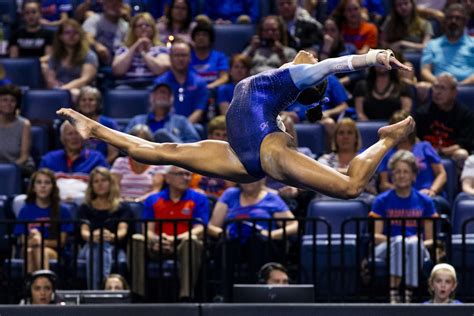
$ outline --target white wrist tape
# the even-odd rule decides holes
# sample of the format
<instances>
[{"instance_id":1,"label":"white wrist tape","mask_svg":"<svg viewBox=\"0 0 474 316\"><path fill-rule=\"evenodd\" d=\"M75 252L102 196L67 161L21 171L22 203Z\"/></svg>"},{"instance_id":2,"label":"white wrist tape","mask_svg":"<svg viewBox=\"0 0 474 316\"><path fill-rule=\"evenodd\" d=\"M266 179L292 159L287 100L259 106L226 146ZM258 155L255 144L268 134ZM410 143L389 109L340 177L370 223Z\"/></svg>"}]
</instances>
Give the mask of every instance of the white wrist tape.
<instances>
[{"instance_id":1,"label":"white wrist tape","mask_svg":"<svg viewBox=\"0 0 474 316\"><path fill-rule=\"evenodd\" d=\"M388 55L388 58L390 58L390 56L394 56L393 51L392 51L388 49L387 50L381 49L370 49L368 53L366 55L366 62L368 66L384 65L377 62L377 55L380 53L384 53Z\"/></svg>"}]
</instances>

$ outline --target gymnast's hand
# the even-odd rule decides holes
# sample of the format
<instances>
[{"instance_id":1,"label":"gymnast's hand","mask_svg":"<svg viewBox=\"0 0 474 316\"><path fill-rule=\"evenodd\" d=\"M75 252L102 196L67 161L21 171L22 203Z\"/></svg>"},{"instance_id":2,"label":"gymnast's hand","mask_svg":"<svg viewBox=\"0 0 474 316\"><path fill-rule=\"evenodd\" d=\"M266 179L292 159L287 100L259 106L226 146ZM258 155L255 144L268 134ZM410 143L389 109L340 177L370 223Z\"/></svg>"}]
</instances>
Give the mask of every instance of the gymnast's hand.
<instances>
[{"instance_id":1,"label":"gymnast's hand","mask_svg":"<svg viewBox=\"0 0 474 316\"><path fill-rule=\"evenodd\" d=\"M93 133L93 128L96 122L79 113L74 110L67 108L60 108L56 113L61 117L69 121L76 129L83 139L87 139L91 138Z\"/></svg>"},{"instance_id":2,"label":"gymnast's hand","mask_svg":"<svg viewBox=\"0 0 474 316\"><path fill-rule=\"evenodd\" d=\"M396 69L400 69L406 71L410 71L413 69L412 68L406 65L405 65L396 59L393 53L394 52L389 49L385 50L383 50L378 53L376 57L376 60L378 64L384 66L386 69L391 70L392 68Z\"/></svg>"}]
</instances>

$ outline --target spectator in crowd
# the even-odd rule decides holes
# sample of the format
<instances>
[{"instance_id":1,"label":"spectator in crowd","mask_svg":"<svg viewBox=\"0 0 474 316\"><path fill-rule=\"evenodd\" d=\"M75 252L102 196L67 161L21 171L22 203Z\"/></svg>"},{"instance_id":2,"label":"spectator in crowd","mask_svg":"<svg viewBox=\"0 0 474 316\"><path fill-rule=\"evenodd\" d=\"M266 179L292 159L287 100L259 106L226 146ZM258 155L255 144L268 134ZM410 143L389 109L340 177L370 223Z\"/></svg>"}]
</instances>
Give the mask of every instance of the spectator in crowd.
<instances>
[{"instance_id":1,"label":"spectator in crowd","mask_svg":"<svg viewBox=\"0 0 474 316\"><path fill-rule=\"evenodd\" d=\"M407 150L413 153L416 158L418 169L416 180L413 185L413 188L433 199L437 213L449 213L450 207L449 203L444 196L443 191L444 186L447 180L447 176L446 171L441 161L441 158L431 144L426 141L419 141L416 137L415 131L400 141L397 146L388 152L383 159L379 168L380 182L380 188L382 192L394 188L394 184L390 180L388 164L389 159L399 150ZM410 115L404 111L397 111L392 116L389 122L391 124L401 121Z\"/></svg>"},{"instance_id":2,"label":"spectator in crowd","mask_svg":"<svg viewBox=\"0 0 474 316\"><path fill-rule=\"evenodd\" d=\"M190 184L191 188L195 189L205 194L209 197L218 199L226 189L235 185L235 183L230 181L225 180L220 178L214 178L194 173ZM208 123L207 130L208 139L212 140L223 141L227 142L227 132L225 116L221 115L215 117Z\"/></svg>"},{"instance_id":3,"label":"spectator in crowd","mask_svg":"<svg viewBox=\"0 0 474 316\"><path fill-rule=\"evenodd\" d=\"M121 9L123 4L122 0L103 0L103 13L92 15L83 23L83 28L86 33L89 42L99 57L100 63L103 65L110 65L113 59L114 53L122 44L128 29L128 23L121 17Z\"/></svg>"},{"instance_id":4,"label":"spectator in crowd","mask_svg":"<svg viewBox=\"0 0 474 316\"><path fill-rule=\"evenodd\" d=\"M2 140L2 145L0 151L0 163L13 163L20 168L24 176L29 177L34 169L34 162L31 157L31 144L32 140L31 131L31 124L29 120L23 117L18 114L21 104L21 90L17 87L13 85L5 85L0 88L0 137Z\"/></svg>"},{"instance_id":5,"label":"spectator in crowd","mask_svg":"<svg viewBox=\"0 0 474 316\"><path fill-rule=\"evenodd\" d=\"M474 2L471 0L462 0L462 2L467 10L469 18L468 20L467 27L467 32L472 38L474 35Z\"/></svg>"},{"instance_id":6,"label":"spectator in crowd","mask_svg":"<svg viewBox=\"0 0 474 316\"><path fill-rule=\"evenodd\" d=\"M474 155L470 155L465 162L461 175L460 179L462 186L462 193L461 193L463 196L474 197Z\"/></svg>"},{"instance_id":7,"label":"spectator in crowd","mask_svg":"<svg viewBox=\"0 0 474 316\"><path fill-rule=\"evenodd\" d=\"M148 220L159 219L165 221L161 223L149 222L147 226L149 256L153 259L157 259L161 256L177 258L180 262L179 269L180 288L179 295L180 300L192 299L194 295L194 288L198 278L202 260L203 245L202 240L204 228L208 221L210 212L208 200L206 196L189 188L192 173L184 169L172 165L165 176L167 188L158 193L149 196L144 203L143 219ZM135 256L133 270L133 289L138 293L143 293L145 284L144 275L144 251L143 244L144 236L135 234L134 239L135 244L133 249ZM167 219L183 220L177 223L166 222ZM193 223L192 219L201 221ZM177 253L173 253L176 248ZM190 258L190 249L192 254Z\"/></svg>"},{"instance_id":8,"label":"spectator in crowd","mask_svg":"<svg viewBox=\"0 0 474 316\"><path fill-rule=\"evenodd\" d=\"M86 86L81 88L77 99L75 109L80 113L100 123L109 128L118 130L118 125L114 120L106 116L102 115L102 96L100 92L96 87ZM98 139L90 139L85 142L86 148L96 150L102 153L110 165L117 158L119 153L118 149Z\"/></svg>"},{"instance_id":9,"label":"spectator in crowd","mask_svg":"<svg viewBox=\"0 0 474 316\"><path fill-rule=\"evenodd\" d=\"M367 80L357 82L354 94L354 100L358 121L379 120L383 120L388 121L395 111L402 109L406 112L410 113L413 105L412 94L406 83L400 80L397 70L388 70L380 68L370 68Z\"/></svg>"},{"instance_id":10,"label":"spectator in crowd","mask_svg":"<svg viewBox=\"0 0 474 316\"><path fill-rule=\"evenodd\" d=\"M217 24L223 24L240 23L244 24L251 23L257 24L260 19L260 2L251 0L207 0L205 7L205 14Z\"/></svg>"},{"instance_id":11,"label":"spectator in crowd","mask_svg":"<svg viewBox=\"0 0 474 316\"><path fill-rule=\"evenodd\" d=\"M142 202L151 194L159 192L162 188L164 181L165 166L161 166L144 164L129 157L118 157L115 161L111 169L112 174L115 176L120 187L121 198L126 201ZM143 124L138 124L133 126L129 132L132 135L149 141L153 141L153 136L148 126Z\"/></svg>"},{"instance_id":12,"label":"spectator in crowd","mask_svg":"<svg viewBox=\"0 0 474 316\"><path fill-rule=\"evenodd\" d=\"M297 0L275 0L279 14L283 19L286 25L288 41L288 45L298 51L302 49L309 49L316 45L322 44L323 34L322 32L323 26L314 18L301 6L297 2Z\"/></svg>"},{"instance_id":13,"label":"spectator in crowd","mask_svg":"<svg viewBox=\"0 0 474 316\"><path fill-rule=\"evenodd\" d=\"M2 64L0 64L0 87L7 85L12 84L12 81L7 77L6 72Z\"/></svg>"},{"instance_id":14,"label":"spectator in crowd","mask_svg":"<svg viewBox=\"0 0 474 316\"><path fill-rule=\"evenodd\" d=\"M206 81L208 90L214 89L229 81L228 69L229 70L228 58L225 54L212 48L215 40L215 32L212 24L204 23L198 23L192 32L192 39L194 43L193 49L191 53L191 67Z\"/></svg>"},{"instance_id":15,"label":"spectator in crowd","mask_svg":"<svg viewBox=\"0 0 474 316\"><path fill-rule=\"evenodd\" d=\"M296 50L288 46L288 41L286 27L282 19L277 16L271 15L263 18L260 25L258 35L253 36L250 44L243 52L243 54L249 57L252 62L251 74L253 75L266 70L279 68L282 65L292 60L296 55Z\"/></svg>"},{"instance_id":16,"label":"spectator in crowd","mask_svg":"<svg viewBox=\"0 0 474 316\"><path fill-rule=\"evenodd\" d=\"M288 273L286 267L279 263L275 262L268 262L261 267L258 273L258 282L262 284L277 285L285 285L289 284L289 280Z\"/></svg>"},{"instance_id":17,"label":"spectator in crowd","mask_svg":"<svg viewBox=\"0 0 474 316\"><path fill-rule=\"evenodd\" d=\"M85 259L86 265L88 284L88 288L93 289L97 289L101 288L102 280L109 275L112 269L112 260L114 257L114 252L118 252L118 265L122 264L126 261L125 248L129 231L127 220L132 219L133 215L128 205L120 202L120 194L119 187L109 170L103 167L96 167L90 174L84 203L79 207L77 218L80 220L86 220L89 224L82 224L80 230L81 236L85 244L81 249L78 258ZM90 278L92 269L92 279Z\"/></svg>"},{"instance_id":18,"label":"spectator in crowd","mask_svg":"<svg viewBox=\"0 0 474 316\"><path fill-rule=\"evenodd\" d=\"M170 64L169 60L168 49L160 42L156 27L155 21L151 15L145 12L135 15L130 22L130 26L124 42L124 46L120 47L115 54L112 65L112 72L117 77L116 84L136 88L143 88L149 86L153 81L154 77L160 75L169 68Z\"/></svg>"},{"instance_id":19,"label":"spectator in crowd","mask_svg":"<svg viewBox=\"0 0 474 316\"><path fill-rule=\"evenodd\" d=\"M21 300L20 305L43 305L56 304L58 300L56 294L57 275L53 271L44 269L36 271L26 277L25 284L25 298Z\"/></svg>"},{"instance_id":20,"label":"spectator in crowd","mask_svg":"<svg viewBox=\"0 0 474 316\"><path fill-rule=\"evenodd\" d=\"M230 64L229 82L225 84L218 87L216 94L217 94L216 101L220 114L225 115L227 111L233 96L234 89L236 84L242 80L250 75L251 63L250 59L246 55L240 54L236 54L232 56Z\"/></svg>"},{"instance_id":21,"label":"spectator in crowd","mask_svg":"<svg viewBox=\"0 0 474 316\"><path fill-rule=\"evenodd\" d=\"M441 156L450 158L457 162L460 169L473 147L474 131L472 125L474 118L474 112L473 112L456 101L457 89L457 81L450 73L444 73L436 77L433 87L432 98L431 104L427 107L421 108L416 112L414 117L416 122L417 136L422 140L428 141L438 152Z\"/></svg>"},{"instance_id":22,"label":"spectator in crowd","mask_svg":"<svg viewBox=\"0 0 474 316\"><path fill-rule=\"evenodd\" d=\"M429 220L419 222L415 220L399 221L389 221L390 228L380 220L376 220L374 229L375 237L375 256L383 260L387 259L387 248L390 247L390 302L393 304L401 302L399 290L404 270L406 287L404 295L404 303L411 303L412 290L418 286L419 271L422 267L421 263L430 258L429 254L425 247L431 247L433 242L433 222ZM398 150L389 161L389 167L392 173L394 188L377 196L372 206L369 216L378 219L397 217L411 218L428 217L438 217L431 198L413 189L412 185L415 181L418 170L415 156L411 152L404 150ZM423 229L421 235L424 241L418 242L418 229ZM387 236L388 232L392 234Z\"/></svg>"},{"instance_id":23,"label":"spectator in crowd","mask_svg":"<svg viewBox=\"0 0 474 316\"><path fill-rule=\"evenodd\" d=\"M437 78L440 74L447 72L453 75L461 85L474 84L474 58L471 57L474 50L474 39L465 33L465 29L467 25L468 18L466 9L462 4L456 3L448 6L446 12L446 17L444 25L445 30L444 35L434 39L429 42L423 51L421 62L421 72L423 79L435 84Z\"/></svg>"},{"instance_id":24,"label":"spectator in crowd","mask_svg":"<svg viewBox=\"0 0 474 316\"><path fill-rule=\"evenodd\" d=\"M463 304L458 300L454 298L455 291L457 286L457 279L456 272L453 266L449 264L445 263L441 263L434 266L432 270L428 281L429 291L431 295L431 299L424 304Z\"/></svg>"},{"instance_id":25,"label":"spectator in crowd","mask_svg":"<svg viewBox=\"0 0 474 316\"><path fill-rule=\"evenodd\" d=\"M119 274L113 273L114 274L109 274L105 279L104 286L104 290L109 291L124 291L129 290L129 286L127 281L126 280L123 276Z\"/></svg>"},{"instance_id":26,"label":"spectator in crowd","mask_svg":"<svg viewBox=\"0 0 474 316\"><path fill-rule=\"evenodd\" d=\"M191 58L191 48L189 44L180 40L175 40L170 49L170 53L171 69L160 76L155 81L155 85L165 83L172 88L174 99L174 109L176 114L182 115L188 118L189 122L194 123L198 123L204 118L204 114L206 110L208 98L207 84L199 75L192 71L190 66Z\"/></svg>"},{"instance_id":27,"label":"spectator in crowd","mask_svg":"<svg viewBox=\"0 0 474 316\"><path fill-rule=\"evenodd\" d=\"M332 146L332 152L328 154L325 154L318 158L318 161L325 165L335 169L344 174L346 174L350 162L359 152L361 150L362 144L361 136L356 124L351 118L342 118L336 125L334 133L331 140ZM377 193L376 177L374 176L369 182L365 189L361 194L358 199L362 200L370 205ZM318 198L329 199L329 197L319 194Z\"/></svg>"},{"instance_id":28,"label":"spectator in crowd","mask_svg":"<svg viewBox=\"0 0 474 316\"><path fill-rule=\"evenodd\" d=\"M75 6L74 15L74 19L80 23L82 23L87 19L95 14L99 14L103 12L102 0L97 1L85 1ZM130 5L126 3L122 3L120 11L120 15L125 21L129 21L131 17L132 13L132 9ZM151 7L151 3L147 3L147 7Z\"/></svg>"},{"instance_id":29,"label":"spectator in crowd","mask_svg":"<svg viewBox=\"0 0 474 316\"><path fill-rule=\"evenodd\" d=\"M356 47L358 55L359 54L367 53L370 48L376 48L378 41L378 32L377 27L373 24L363 19L361 9L362 7L361 0L342 0L333 13L333 17L342 33L345 43L351 43Z\"/></svg>"},{"instance_id":30,"label":"spectator in crowd","mask_svg":"<svg viewBox=\"0 0 474 316\"><path fill-rule=\"evenodd\" d=\"M157 25L160 36L161 42L166 43L167 46L170 46L174 40L179 38L187 43L191 43L191 32L195 24L192 20L193 20L191 9L191 4L189 0L172 0L166 14L166 18L160 20Z\"/></svg>"},{"instance_id":31,"label":"spectator in crowd","mask_svg":"<svg viewBox=\"0 0 474 316\"><path fill-rule=\"evenodd\" d=\"M54 33L50 30L44 28L41 23L41 11L40 4L36 1L28 0L23 3L22 10L22 16L25 24L12 34L10 41L9 54L10 58L24 57L41 57L52 53L52 45Z\"/></svg>"},{"instance_id":32,"label":"spectator in crowd","mask_svg":"<svg viewBox=\"0 0 474 316\"><path fill-rule=\"evenodd\" d=\"M49 260L58 258L58 248L62 247L66 242L67 235L73 231L71 223L64 224L54 223L47 223L43 225L38 221L47 221L72 220L71 216L69 212L60 202L59 191L54 174L51 170L43 168L36 171L31 177L27 191L26 202L22 207L17 217L17 221L37 221L31 223L15 225L15 235L22 235L21 240L23 247L27 247L27 272L30 273L40 269L49 269ZM22 249L21 254L25 253ZM43 256L43 262L40 261Z\"/></svg>"},{"instance_id":33,"label":"spectator in crowd","mask_svg":"<svg viewBox=\"0 0 474 316\"><path fill-rule=\"evenodd\" d=\"M73 12L73 4L72 0L40 0L42 16L41 23L48 26L58 26L65 22Z\"/></svg>"},{"instance_id":34,"label":"spectator in crowd","mask_svg":"<svg viewBox=\"0 0 474 316\"><path fill-rule=\"evenodd\" d=\"M70 91L72 95L77 97L80 88L89 84L94 80L97 72L98 62L96 54L90 48L84 33L79 23L72 19L68 19L60 25L54 39L52 52L42 66L43 74L47 87L50 89L56 88Z\"/></svg>"},{"instance_id":35,"label":"spectator in crowd","mask_svg":"<svg viewBox=\"0 0 474 316\"><path fill-rule=\"evenodd\" d=\"M41 168L47 168L55 172L58 188L59 186L61 200L73 201L79 204L82 202L86 190L89 174L95 167L100 166L108 167L109 165L104 157L100 152L90 149L86 149L84 140L71 124L66 121L60 126L60 141L65 148L51 151L44 155L39 166Z\"/></svg>"},{"instance_id":36,"label":"spectator in crowd","mask_svg":"<svg viewBox=\"0 0 474 316\"><path fill-rule=\"evenodd\" d=\"M410 51L421 52L433 36L433 31L431 23L419 16L416 7L415 0L392 0L391 12L382 26L381 41L383 47L390 47L392 50L401 52Z\"/></svg>"},{"instance_id":37,"label":"spectator in crowd","mask_svg":"<svg viewBox=\"0 0 474 316\"><path fill-rule=\"evenodd\" d=\"M165 81L156 84L150 95L150 110L148 114L137 115L131 119L125 131L129 133L134 126L138 124L144 124L148 126L153 134L153 137L156 142L173 142L184 143L199 141L200 139L199 135L193 126L186 117L178 114L174 114L178 111L173 111L173 102L175 98L173 95L173 88Z\"/></svg>"}]
</instances>

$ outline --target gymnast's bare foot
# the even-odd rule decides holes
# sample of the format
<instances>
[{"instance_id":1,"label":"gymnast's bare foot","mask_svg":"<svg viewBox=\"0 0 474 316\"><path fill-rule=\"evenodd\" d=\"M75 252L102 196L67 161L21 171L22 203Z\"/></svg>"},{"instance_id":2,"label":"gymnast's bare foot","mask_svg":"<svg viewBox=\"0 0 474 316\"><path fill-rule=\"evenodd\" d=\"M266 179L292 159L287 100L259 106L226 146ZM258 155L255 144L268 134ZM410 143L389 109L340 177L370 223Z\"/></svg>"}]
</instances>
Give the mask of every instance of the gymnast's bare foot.
<instances>
[{"instance_id":1,"label":"gymnast's bare foot","mask_svg":"<svg viewBox=\"0 0 474 316\"><path fill-rule=\"evenodd\" d=\"M399 142L402 139L412 133L415 127L415 123L414 119L410 116L401 121L397 123L391 125L385 126L379 129L378 132L380 139L385 139L391 143L389 145L393 146Z\"/></svg>"},{"instance_id":2,"label":"gymnast's bare foot","mask_svg":"<svg viewBox=\"0 0 474 316\"><path fill-rule=\"evenodd\" d=\"M76 129L79 133L84 139L90 139L93 135L93 129L96 124L96 122L77 112L71 109L67 108L60 108L56 113L61 117L69 121Z\"/></svg>"}]
</instances>

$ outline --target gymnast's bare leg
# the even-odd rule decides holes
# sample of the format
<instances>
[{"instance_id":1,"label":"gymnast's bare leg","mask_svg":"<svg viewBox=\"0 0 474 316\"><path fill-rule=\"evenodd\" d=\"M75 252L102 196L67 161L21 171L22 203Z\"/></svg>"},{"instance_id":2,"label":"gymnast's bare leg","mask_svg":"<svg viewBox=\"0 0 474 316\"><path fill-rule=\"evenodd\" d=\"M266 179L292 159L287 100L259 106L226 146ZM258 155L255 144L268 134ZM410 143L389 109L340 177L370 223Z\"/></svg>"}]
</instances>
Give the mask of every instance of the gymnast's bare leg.
<instances>
[{"instance_id":1,"label":"gymnast's bare leg","mask_svg":"<svg viewBox=\"0 0 474 316\"><path fill-rule=\"evenodd\" d=\"M271 133L265 137L260 147L261 163L263 169L268 175L289 185L318 191L330 195L345 198L356 197L363 189L387 151L414 129L414 120L410 117L405 120L379 130L380 141L353 160L346 176L298 153L290 137L284 133ZM93 121L70 109L61 109L57 113L72 122L84 138L99 138L125 151L136 160L152 164L170 164L179 166L195 172L211 176L224 178L236 182L249 182L258 180L249 174L228 143L217 141L203 141L191 144L154 143L109 129ZM307 87L313 86L332 73L351 71L377 65L386 67L407 68L390 55L383 52L370 52L366 54L329 59L315 64L305 64L315 62L308 53L300 52L293 63L284 66L289 67L295 85L302 90Z\"/></svg>"}]
</instances>

